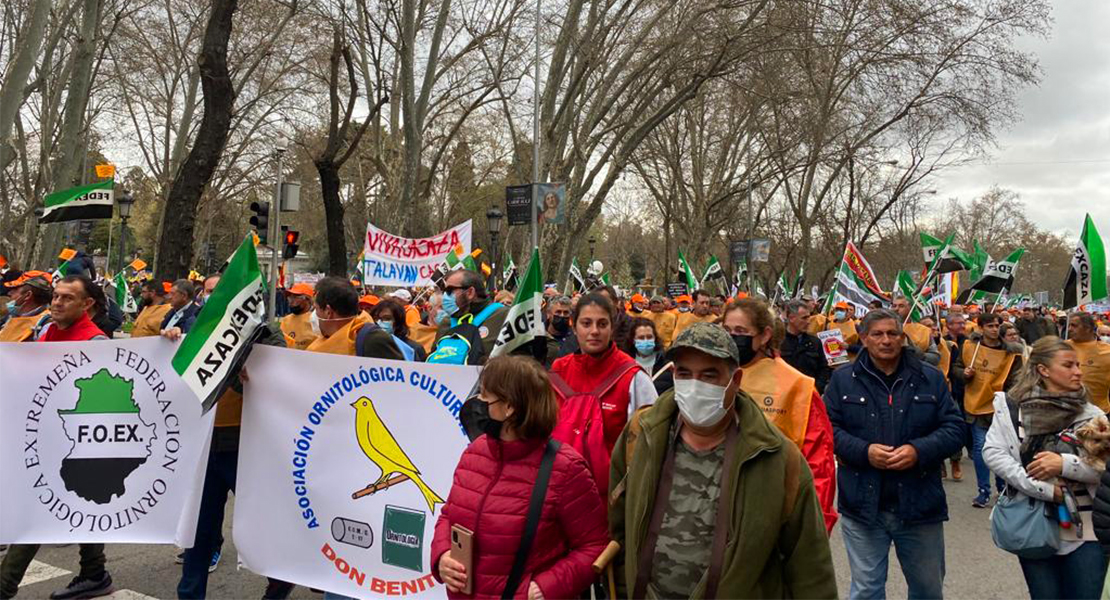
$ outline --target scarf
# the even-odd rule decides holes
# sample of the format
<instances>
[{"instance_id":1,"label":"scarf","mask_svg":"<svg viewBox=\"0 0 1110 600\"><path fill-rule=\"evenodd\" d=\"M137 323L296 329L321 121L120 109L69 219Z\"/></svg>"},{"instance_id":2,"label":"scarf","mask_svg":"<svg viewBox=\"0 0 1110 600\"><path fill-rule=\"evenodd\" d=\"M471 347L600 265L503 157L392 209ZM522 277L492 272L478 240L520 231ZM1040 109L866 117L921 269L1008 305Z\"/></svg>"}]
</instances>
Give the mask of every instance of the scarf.
<instances>
[{"instance_id":1,"label":"scarf","mask_svg":"<svg viewBox=\"0 0 1110 600\"><path fill-rule=\"evenodd\" d=\"M1049 392L1037 384L1028 395L1018 401L1021 412L1021 419L1026 439L1022 442L1020 451L1024 465L1038 452L1045 450L1061 453L1077 454L1076 449L1069 444L1058 442L1057 437L1059 433L1069 428L1083 411L1088 401L1088 395L1085 388L1075 392Z\"/></svg>"}]
</instances>

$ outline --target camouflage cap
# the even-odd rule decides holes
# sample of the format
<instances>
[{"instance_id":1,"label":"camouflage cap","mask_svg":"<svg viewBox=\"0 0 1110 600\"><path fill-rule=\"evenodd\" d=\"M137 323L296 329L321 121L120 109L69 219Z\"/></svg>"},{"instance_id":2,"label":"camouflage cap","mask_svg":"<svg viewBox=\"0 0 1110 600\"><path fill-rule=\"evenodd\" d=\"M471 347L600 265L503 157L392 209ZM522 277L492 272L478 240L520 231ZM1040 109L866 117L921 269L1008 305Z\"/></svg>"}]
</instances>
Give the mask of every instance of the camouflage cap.
<instances>
[{"instance_id":1,"label":"camouflage cap","mask_svg":"<svg viewBox=\"0 0 1110 600\"><path fill-rule=\"evenodd\" d=\"M739 364L739 352L729 333L719 325L710 323L700 322L692 325L682 331L677 337L671 346L667 354L667 359L672 360L679 349L686 348L691 348L712 356L719 358L731 360L735 363Z\"/></svg>"}]
</instances>

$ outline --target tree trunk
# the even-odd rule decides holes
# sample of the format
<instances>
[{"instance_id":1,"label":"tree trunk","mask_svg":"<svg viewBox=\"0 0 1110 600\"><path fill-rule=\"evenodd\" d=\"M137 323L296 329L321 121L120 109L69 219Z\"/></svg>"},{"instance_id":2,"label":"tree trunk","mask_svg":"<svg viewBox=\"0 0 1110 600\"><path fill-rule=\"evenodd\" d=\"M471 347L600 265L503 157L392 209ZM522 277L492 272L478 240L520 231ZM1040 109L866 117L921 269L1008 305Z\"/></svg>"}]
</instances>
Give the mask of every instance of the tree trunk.
<instances>
[{"instance_id":1,"label":"tree trunk","mask_svg":"<svg viewBox=\"0 0 1110 600\"><path fill-rule=\"evenodd\" d=\"M102 0L84 0L81 26L71 66L72 75L67 89L60 134L56 148L52 180L53 192L80 184L83 156L87 151L85 140L89 128L87 109L91 89L102 6ZM66 224L48 224L44 229L37 255L39 264L45 267L52 267L61 248L63 233Z\"/></svg>"},{"instance_id":2,"label":"tree trunk","mask_svg":"<svg viewBox=\"0 0 1110 600\"><path fill-rule=\"evenodd\" d=\"M159 241L156 275L164 280L187 276L192 258L194 228L199 201L217 166L224 150L231 124L235 92L227 65L228 44L238 0L213 0L198 61L204 104L204 112L194 144L181 167L174 175L173 183L167 197L165 212L175 218L164 220Z\"/></svg>"},{"instance_id":3,"label":"tree trunk","mask_svg":"<svg viewBox=\"0 0 1110 600\"><path fill-rule=\"evenodd\" d=\"M50 0L35 0L31 9L31 13L24 30L17 38L11 63L0 87L0 169L5 168L15 157L15 153L8 142L10 138L18 109L22 106L24 98L24 87L33 68L40 50L51 3Z\"/></svg>"},{"instance_id":4,"label":"tree trunk","mask_svg":"<svg viewBox=\"0 0 1110 600\"><path fill-rule=\"evenodd\" d=\"M322 196L325 212L325 220L328 248L328 274L346 278L347 274L345 230L344 223L344 209L339 195L340 185L339 168L331 161L315 163L320 179Z\"/></svg>"}]
</instances>

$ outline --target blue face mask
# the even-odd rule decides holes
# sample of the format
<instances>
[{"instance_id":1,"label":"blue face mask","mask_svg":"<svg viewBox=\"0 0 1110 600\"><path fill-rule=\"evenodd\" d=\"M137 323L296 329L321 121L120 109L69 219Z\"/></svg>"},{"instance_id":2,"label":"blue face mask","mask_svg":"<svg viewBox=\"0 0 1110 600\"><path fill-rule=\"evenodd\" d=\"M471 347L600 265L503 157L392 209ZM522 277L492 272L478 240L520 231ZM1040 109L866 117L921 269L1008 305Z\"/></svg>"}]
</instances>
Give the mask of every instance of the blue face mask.
<instances>
[{"instance_id":1,"label":"blue face mask","mask_svg":"<svg viewBox=\"0 0 1110 600\"><path fill-rule=\"evenodd\" d=\"M394 323L391 321L378 321L377 323L380 328L384 331L390 334L394 334Z\"/></svg>"},{"instance_id":2,"label":"blue face mask","mask_svg":"<svg viewBox=\"0 0 1110 600\"><path fill-rule=\"evenodd\" d=\"M443 295L442 304L443 309L448 315L453 316L460 310L454 293Z\"/></svg>"},{"instance_id":3,"label":"blue face mask","mask_svg":"<svg viewBox=\"0 0 1110 600\"><path fill-rule=\"evenodd\" d=\"M438 324L446 322L450 320L450 315L447 311L443 309L439 309L435 316L435 322Z\"/></svg>"},{"instance_id":4,"label":"blue face mask","mask_svg":"<svg viewBox=\"0 0 1110 600\"><path fill-rule=\"evenodd\" d=\"M642 340L638 339L633 342L639 355L646 356L653 354L655 350L656 344L655 340Z\"/></svg>"},{"instance_id":5,"label":"blue face mask","mask_svg":"<svg viewBox=\"0 0 1110 600\"><path fill-rule=\"evenodd\" d=\"M8 312L10 313L14 313L16 309L16 302L13 300L7 303L6 307Z\"/></svg>"},{"instance_id":6,"label":"blue face mask","mask_svg":"<svg viewBox=\"0 0 1110 600\"><path fill-rule=\"evenodd\" d=\"M837 310L834 314L836 320L844 320L846 316L846 311L841 310Z\"/></svg>"}]
</instances>

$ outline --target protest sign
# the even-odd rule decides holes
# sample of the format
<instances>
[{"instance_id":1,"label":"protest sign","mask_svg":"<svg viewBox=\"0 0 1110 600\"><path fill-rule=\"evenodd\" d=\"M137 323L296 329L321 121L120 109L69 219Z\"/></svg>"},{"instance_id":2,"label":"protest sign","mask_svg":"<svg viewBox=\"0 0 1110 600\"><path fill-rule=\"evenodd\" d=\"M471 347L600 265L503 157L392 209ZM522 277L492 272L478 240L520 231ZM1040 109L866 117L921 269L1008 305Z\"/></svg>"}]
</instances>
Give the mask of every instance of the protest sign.
<instances>
[{"instance_id":1,"label":"protest sign","mask_svg":"<svg viewBox=\"0 0 1110 600\"><path fill-rule=\"evenodd\" d=\"M681 282L675 283L666 283L666 292L669 298L676 298L683 295L687 295L689 292L689 288L685 282Z\"/></svg>"},{"instance_id":2,"label":"protest sign","mask_svg":"<svg viewBox=\"0 0 1110 600\"><path fill-rule=\"evenodd\" d=\"M845 340L843 332L839 328L818 332L817 335L821 342L823 351L829 366L833 367L847 363L849 361L848 346Z\"/></svg>"},{"instance_id":3,"label":"protest sign","mask_svg":"<svg viewBox=\"0 0 1110 600\"><path fill-rule=\"evenodd\" d=\"M471 252L472 234L472 221L468 220L463 223L429 238L412 239L400 237L382 230L368 223L363 255L363 284L367 286L412 287L432 285L432 276L448 254L460 245L464 255Z\"/></svg>"},{"instance_id":4,"label":"protest sign","mask_svg":"<svg viewBox=\"0 0 1110 600\"><path fill-rule=\"evenodd\" d=\"M444 598L447 589L433 578L429 555L435 524L452 485L454 469L468 442L457 416L464 400L477 380L478 368L357 358L257 346L247 364L251 377L245 388L234 526L236 548L246 568L267 576L352 597L393 595Z\"/></svg>"},{"instance_id":5,"label":"protest sign","mask_svg":"<svg viewBox=\"0 0 1110 600\"><path fill-rule=\"evenodd\" d=\"M0 410L9 417L0 421L0 478L4 483L3 509L0 513L0 543L175 543L185 548L191 545L197 517L197 492L202 487L213 415L202 416L201 406L169 363L177 345L164 339L154 338L68 343L0 344L0 377L6 390L0 397Z\"/></svg>"}]
</instances>

